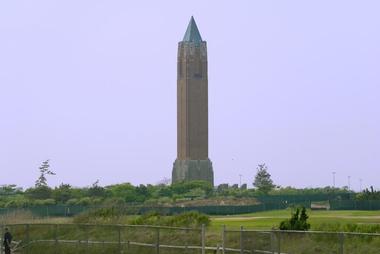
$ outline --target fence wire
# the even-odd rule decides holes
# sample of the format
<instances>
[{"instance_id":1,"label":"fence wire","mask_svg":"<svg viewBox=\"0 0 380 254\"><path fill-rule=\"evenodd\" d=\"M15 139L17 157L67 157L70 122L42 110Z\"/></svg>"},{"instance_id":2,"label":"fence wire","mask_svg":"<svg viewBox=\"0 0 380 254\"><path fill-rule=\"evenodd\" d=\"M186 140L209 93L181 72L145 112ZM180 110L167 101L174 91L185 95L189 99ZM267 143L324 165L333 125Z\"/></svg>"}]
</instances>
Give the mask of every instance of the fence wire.
<instances>
[{"instance_id":1,"label":"fence wire","mask_svg":"<svg viewBox=\"0 0 380 254\"><path fill-rule=\"evenodd\" d=\"M161 214L169 215L192 211L196 211L211 215L228 215L250 213L263 211L278 210L285 209L294 205L310 208L313 202L325 202L327 206L322 209L339 210L380 210L380 200L367 200L363 201L353 200L342 200L320 199L323 197L299 196L294 197L290 196L270 196L266 197L259 197L260 203L253 205L224 205L202 206L169 207L157 206L133 205L128 205L111 208L122 214L134 215L143 214L150 212L157 212ZM12 214L29 213L37 218L50 217L69 217L77 215L84 212L94 211L105 208L107 209L111 207L102 206L51 205L49 206L34 206L22 208L0 208L0 219L5 216L11 218Z\"/></svg>"},{"instance_id":2,"label":"fence wire","mask_svg":"<svg viewBox=\"0 0 380 254\"><path fill-rule=\"evenodd\" d=\"M14 240L13 253L40 254L50 253L59 254L83 253L96 254L124 253L137 254L228 254L233 253L294 254L380 254L380 234L351 233L335 232L307 231L247 230L242 227L238 230L227 230L224 226L221 235L217 236L216 231L210 231L206 234L205 227L199 228L181 228L134 225L99 225L77 224L21 224L7 226L12 233ZM3 235L5 226L0 226L1 237ZM5 254L1 248L0 254Z\"/></svg>"},{"instance_id":3,"label":"fence wire","mask_svg":"<svg viewBox=\"0 0 380 254\"><path fill-rule=\"evenodd\" d=\"M199 229L149 226L131 225L98 225L64 224L25 224L21 225L11 225L7 226L12 233L14 241L13 253L42 254L47 253L64 254L79 253L102 254L116 253L161 254L168 254L181 253L190 254L201 253L206 254L204 228ZM3 236L5 226L1 226L0 231ZM3 250L0 250L0 254L3 254Z\"/></svg>"},{"instance_id":4,"label":"fence wire","mask_svg":"<svg viewBox=\"0 0 380 254\"><path fill-rule=\"evenodd\" d=\"M380 253L380 234L350 233L336 232L302 231L274 231L240 230L227 230L223 229L223 253L254 253L309 254L376 254Z\"/></svg>"}]
</instances>

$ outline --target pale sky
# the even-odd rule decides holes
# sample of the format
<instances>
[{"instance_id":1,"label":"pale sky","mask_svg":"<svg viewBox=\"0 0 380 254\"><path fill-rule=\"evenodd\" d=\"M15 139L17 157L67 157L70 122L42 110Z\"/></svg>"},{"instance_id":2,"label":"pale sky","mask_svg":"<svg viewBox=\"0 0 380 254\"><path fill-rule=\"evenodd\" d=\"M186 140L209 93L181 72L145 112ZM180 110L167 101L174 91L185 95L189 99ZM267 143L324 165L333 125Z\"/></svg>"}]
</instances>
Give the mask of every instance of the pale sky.
<instances>
[{"instance_id":1,"label":"pale sky","mask_svg":"<svg viewBox=\"0 0 380 254\"><path fill-rule=\"evenodd\" d=\"M332 185L332 172L336 170L336 186L346 186L350 175L352 188L359 189L359 179L363 178L363 187L371 185L379 187L380 155L380 1L319 0L269 1L205 1L200 0L184 1L66 0L0 1L0 185L13 183L25 187L32 186L38 175L38 168L42 161L50 158L52 168L58 175L48 178L52 187L63 182L78 186L87 186L99 179L102 185L125 182L136 184L156 183L165 177L170 178L176 154L176 65L177 43L183 38L190 16L194 16L203 39L208 42L209 80L209 154L214 166L215 183L239 183L239 173L250 186L259 163L266 163L276 184L284 186L290 185L298 187Z\"/></svg>"}]
</instances>

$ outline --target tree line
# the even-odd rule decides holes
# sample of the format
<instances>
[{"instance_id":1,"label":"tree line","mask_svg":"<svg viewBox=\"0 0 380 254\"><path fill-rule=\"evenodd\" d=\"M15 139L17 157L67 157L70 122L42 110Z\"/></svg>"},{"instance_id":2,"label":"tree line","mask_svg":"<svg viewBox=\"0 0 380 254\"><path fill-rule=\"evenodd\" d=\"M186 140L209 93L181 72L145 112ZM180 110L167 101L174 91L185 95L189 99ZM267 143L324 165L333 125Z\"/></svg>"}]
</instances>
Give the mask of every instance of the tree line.
<instances>
[{"instance_id":1,"label":"tree line","mask_svg":"<svg viewBox=\"0 0 380 254\"><path fill-rule=\"evenodd\" d=\"M209 182L203 181L182 182L171 184L167 180L155 185L149 184L145 185L141 184L136 186L129 183L124 183L105 186L101 186L98 180L91 185L86 187L75 187L69 184L63 183L56 187L50 187L47 180L49 176L54 176L55 174L51 168L48 160L43 162L39 168L39 175L33 187L24 190L16 185L8 185L0 186L0 207L23 207L41 205L53 205L57 204L74 205L118 205L135 203L151 205L170 205L180 201L193 200L216 199L235 199L244 198L248 199L262 196L289 195L304 195L349 193L349 189L328 187L318 188L305 188L299 189L291 187L282 187L274 184L267 166L263 164L258 165L256 175L252 182L253 188L248 188L247 184L233 184L231 185L226 183L213 187ZM366 198L363 196L370 194L362 193L361 198ZM376 196L374 193L369 195Z\"/></svg>"}]
</instances>

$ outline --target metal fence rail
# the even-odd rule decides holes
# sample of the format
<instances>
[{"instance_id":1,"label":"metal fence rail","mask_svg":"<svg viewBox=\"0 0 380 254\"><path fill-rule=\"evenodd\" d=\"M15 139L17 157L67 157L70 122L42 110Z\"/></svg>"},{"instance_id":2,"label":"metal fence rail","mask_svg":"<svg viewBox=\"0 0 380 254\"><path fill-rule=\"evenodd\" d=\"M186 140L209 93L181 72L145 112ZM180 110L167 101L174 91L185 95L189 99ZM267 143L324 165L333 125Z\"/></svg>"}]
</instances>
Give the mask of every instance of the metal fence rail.
<instances>
[{"instance_id":1,"label":"metal fence rail","mask_svg":"<svg viewBox=\"0 0 380 254\"><path fill-rule=\"evenodd\" d=\"M153 253L158 254L191 253L199 253L206 254L206 250L216 250L216 248L206 247L205 234L205 227L195 228L164 227L139 225L101 225L79 224L16 224L8 226L18 244L13 253L26 253L30 254L57 253L131 253L147 254ZM3 236L5 226L1 226L0 231ZM0 254L4 254L1 249Z\"/></svg>"},{"instance_id":2,"label":"metal fence rail","mask_svg":"<svg viewBox=\"0 0 380 254\"><path fill-rule=\"evenodd\" d=\"M341 232L301 231L255 230L247 230L242 227L238 230L231 230L223 227L221 232L207 231L205 227L197 228L187 228L156 226L132 225L102 225L80 224L15 224L8 226L14 237L15 241L14 253L39 254L49 253L60 254L82 253L101 254L117 253L156 254L178 254L182 253L191 254L218 254L243 253L282 254L367 254L380 254L380 234L376 234ZM0 226L0 232L3 236L5 226ZM0 254L4 251L0 250Z\"/></svg>"},{"instance_id":3,"label":"metal fence rail","mask_svg":"<svg viewBox=\"0 0 380 254\"><path fill-rule=\"evenodd\" d=\"M230 249L240 249L240 253L262 253L301 254L305 253L312 254L328 254L332 253L337 254L376 254L380 253L380 234L341 232L307 231L289 231L271 230L267 231L257 230L246 230L242 228L239 230L227 230L223 227L222 236L223 241L222 248L222 253L231 253Z\"/></svg>"}]
</instances>

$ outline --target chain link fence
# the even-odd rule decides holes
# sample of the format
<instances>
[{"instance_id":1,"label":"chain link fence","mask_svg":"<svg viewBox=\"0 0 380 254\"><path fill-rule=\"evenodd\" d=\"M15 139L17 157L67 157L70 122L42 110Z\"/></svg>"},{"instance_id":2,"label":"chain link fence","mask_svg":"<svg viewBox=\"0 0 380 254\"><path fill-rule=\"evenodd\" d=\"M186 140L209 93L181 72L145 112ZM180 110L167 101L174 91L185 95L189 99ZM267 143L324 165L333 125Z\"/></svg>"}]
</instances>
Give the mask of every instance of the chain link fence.
<instances>
[{"instance_id":1,"label":"chain link fence","mask_svg":"<svg viewBox=\"0 0 380 254\"><path fill-rule=\"evenodd\" d=\"M329 202L331 211L332 210L380 210L380 200L332 200L330 201Z\"/></svg>"},{"instance_id":2,"label":"chain link fence","mask_svg":"<svg viewBox=\"0 0 380 254\"><path fill-rule=\"evenodd\" d=\"M229 215L251 213L265 211L285 209L292 206L303 206L307 208L311 208L313 202L326 202L328 209L333 210L380 210L380 200L367 200L363 201L344 199L336 200L328 199L332 196L322 195L309 195L307 196L284 195L280 196L264 196L256 198L261 202L254 205L221 205L199 206L149 206L138 204L134 204L112 207L122 214L134 215L143 214L150 212L156 212L168 215L177 214L190 211L196 211L210 215ZM38 217L68 217L77 215L84 212L104 208L111 208L106 206L52 205L47 206L33 206L22 208L0 208L0 217L9 214L21 212L26 212ZM349 198L349 195L342 195L343 198Z\"/></svg>"},{"instance_id":3,"label":"chain link fence","mask_svg":"<svg viewBox=\"0 0 380 254\"><path fill-rule=\"evenodd\" d=\"M196 211L211 215L226 215L250 213L264 211L284 209L290 206L291 204L284 201L269 202L253 205L224 205L202 206L184 206L180 207L176 206L172 207L156 206L122 206L118 207L96 206L68 206L62 205L40 206L20 208L0 208L0 217L3 216L23 212L30 213L37 217L69 217L77 215L84 212L105 208L113 208L121 214L135 215L144 214L151 212L157 212L161 214L169 215L192 211ZM297 203L298 205L302 205L309 208L310 206L310 202L306 202L304 203Z\"/></svg>"},{"instance_id":4,"label":"chain link fence","mask_svg":"<svg viewBox=\"0 0 380 254\"><path fill-rule=\"evenodd\" d=\"M151 254L171 254L180 253L193 254L197 253L201 254L212 253L215 248L205 247L205 227L196 229L192 228L161 227L155 226L125 225L95 225L73 224L19 224L7 226L12 234L14 239L13 248L13 253L40 254L63 254L80 253L99 254L122 253ZM5 226L1 226L0 231L3 236ZM3 250L0 250L0 254L4 254Z\"/></svg>"},{"instance_id":5,"label":"chain link fence","mask_svg":"<svg viewBox=\"0 0 380 254\"><path fill-rule=\"evenodd\" d=\"M238 230L230 230L225 227L218 233L213 230L206 231L205 227L199 228L186 228L132 225L99 225L77 224L19 224L7 226L14 236L13 253L34 254L69 254L79 253L100 254L121 253L140 254L229 254L235 253L268 254L378 254L380 250L380 234L310 231L247 230L242 227ZM0 226L1 235L3 235L5 226ZM3 250L0 250L0 254L4 254Z\"/></svg>"},{"instance_id":6,"label":"chain link fence","mask_svg":"<svg viewBox=\"0 0 380 254\"><path fill-rule=\"evenodd\" d=\"M227 230L223 229L222 253L245 253L302 254L376 254L380 253L380 234L353 233L333 232L311 231L269 231L245 230L242 228L239 230Z\"/></svg>"}]
</instances>

